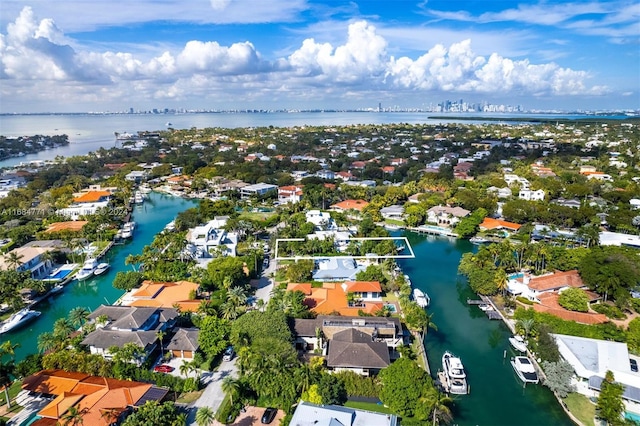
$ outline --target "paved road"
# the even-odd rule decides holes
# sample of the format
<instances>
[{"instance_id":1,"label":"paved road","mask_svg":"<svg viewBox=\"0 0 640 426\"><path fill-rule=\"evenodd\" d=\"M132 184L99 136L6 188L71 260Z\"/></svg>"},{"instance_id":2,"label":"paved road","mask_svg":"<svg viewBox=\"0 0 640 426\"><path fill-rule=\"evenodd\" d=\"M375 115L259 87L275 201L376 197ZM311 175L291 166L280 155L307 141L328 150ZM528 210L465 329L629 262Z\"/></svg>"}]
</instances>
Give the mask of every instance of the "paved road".
<instances>
[{"instance_id":1,"label":"paved road","mask_svg":"<svg viewBox=\"0 0 640 426\"><path fill-rule=\"evenodd\" d=\"M196 425L195 420L195 413L199 407L210 407L214 413L218 410L223 400L225 395L222 389L222 382L226 376L238 377L238 370L236 364L237 357L227 363L223 361L215 372L211 373L204 373L202 376L202 381L206 386L205 390L198 400L194 401L190 406L188 422L191 425Z\"/></svg>"}]
</instances>

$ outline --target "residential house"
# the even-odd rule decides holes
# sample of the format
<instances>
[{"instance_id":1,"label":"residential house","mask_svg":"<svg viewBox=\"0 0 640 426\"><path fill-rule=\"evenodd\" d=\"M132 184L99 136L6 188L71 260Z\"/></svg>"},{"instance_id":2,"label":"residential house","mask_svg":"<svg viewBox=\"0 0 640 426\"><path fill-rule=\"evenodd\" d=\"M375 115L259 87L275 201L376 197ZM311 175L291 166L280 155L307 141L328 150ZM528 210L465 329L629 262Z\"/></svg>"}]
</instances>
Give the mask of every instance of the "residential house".
<instances>
[{"instance_id":1,"label":"residential house","mask_svg":"<svg viewBox=\"0 0 640 426\"><path fill-rule=\"evenodd\" d=\"M419 197L422 195L424 195L424 193L416 193L418 194L414 194L408 197L408 202L415 203L420 203Z\"/></svg>"},{"instance_id":2,"label":"residential house","mask_svg":"<svg viewBox=\"0 0 640 426\"><path fill-rule=\"evenodd\" d=\"M193 359L196 352L199 348L199 330L195 328L175 328L175 333L168 344L166 345L165 349L171 353L173 357L184 359Z\"/></svg>"},{"instance_id":3,"label":"residential house","mask_svg":"<svg viewBox=\"0 0 640 426\"><path fill-rule=\"evenodd\" d=\"M125 180L136 183L140 183L144 181L148 178L149 174L149 171L145 170L139 171L138 170L134 170L125 175Z\"/></svg>"},{"instance_id":4,"label":"residential house","mask_svg":"<svg viewBox=\"0 0 640 426\"><path fill-rule=\"evenodd\" d=\"M570 364L574 371L575 375L572 381L576 386L577 392L590 398L597 398L600 394L602 383L608 370L613 373L615 381L623 386L622 400L626 410L635 413L640 413L640 372L631 370L630 359L640 362L640 357L630 354L626 343L557 334L553 334L562 358Z\"/></svg>"},{"instance_id":5,"label":"residential house","mask_svg":"<svg viewBox=\"0 0 640 426\"><path fill-rule=\"evenodd\" d=\"M551 273L539 276L532 276L526 273L521 276L512 277L509 281L509 290L512 294L519 295L535 302L540 302L538 298L542 293L551 292L557 292L567 288L584 288L585 286L577 270L571 270L569 271Z\"/></svg>"},{"instance_id":6,"label":"residential house","mask_svg":"<svg viewBox=\"0 0 640 426\"><path fill-rule=\"evenodd\" d=\"M469 215L471 211L458 207L440 206L434 206L427 211L427 221L431 223L435 223L441 226L450 227L454 226L463 218Z\"/></svg>"},{"instance_id":7,"label":"residential house","mask_svg":"<svg viewBox=\"0 0 640 426\"><path fill-rule=\"evenodd\" d=\"M240 188L241 199L246 199L252 196L265 197L272 193L277 193L278 185L274 185L265 183L256 183L258 184L248 185Z\"/></svg>"},{"instance_id":8,"label":"residential house","mask_svg":"<svg viewBox=\"0 0 640 426\"><path fill-rule=\"evenodd\" d=\"M336 173L330 170L321 170L315 173L316 177L321 178L319 179L334 180L336 177Z\"/></svg>"},{"instance_id":9,"label":"residential house","mask_svg":"<svg viewBox=\"0 0 640 426\"><path fill-rule=\"evenodd\" d=\"M610 181L614 180L612 178L609 174L605 174L604 172L594 171L596 172L588 172L580 173L586 176L588 180L595 180L606 181Z\"/></svg>"},{"instance_id":10,"label":"residential house","mask_svg":"<svg viewBox=\"0 0 640 426\"><path fill-rule=\"evenodd\" d=\"M114 356L109 349L114 346L121 347L128 343L132 343L143 348L144 355L135 361L139 366L157 347L157 331L165 331L173 327L178 316L177 310L170 308L158 308L102 305L89 315L89 319L96 323L96 329L85 337L81 344L88 346L91 354L98 354L109 360ZM106 323L98 322L106 317Z\"/></svg>"},{"instance_id":11,"label":"residential house","mask_svg":"<svg viewBox=\"0 0 640 426\"><path fill-rule=\"evenodd\" d=\"M574 199L569 199L559 198L551 202L553 202L553 203L560 206L578 209L581 207L582 203L578 200Z\"/></svg>"},{"instance_id":12,"label":"residential house","mask_svg":"<svg viewBox=\"0 0 640 426\"><path fill-rule=\"evenodd\" d=\"M284 204L290 203L294 204L300 202L303 197L303 186L293 185L288 186L284 186L278 187L278 199L279 203Z\"/></svg>"},{"instance_id":13,"label":"residential house","mask_svg":"<svg viewBox=\"0 0 640 426\"><path fill-rule=\"evenodd\" d=\"M210 255L218 250L224 255L236 257L236 249L238 242L238 234L235 232L228 232L222 228L226 223L226 217L218 217L208 222L207 224L195 227L187 232L186 239L189 243L185 249L188 254L194 258L207 258L212 256Z\"/></svg>"},{"instance_id":14,"label":"residential house","mask_svg":"<svg viewBox=\"0 0 640 426\"><path fill-rule=\"evenodd\" d=\"M76 221L71 221L57 222L50 224L44 232L42 233L46 234L62 232L68 232L73 233L80 232L89 221L82 221L78 220Z\"/></svg>"},{"instance_id":15,"label":"residential house","mask_svg":"<svg viewBox=\"0 0 640 426\"><path fill-rule=\"evenodd\" d=\"M139 288L133 291L124 298L123 304L128 306L143 307L166 308L178 307L181 312L194 312L198 310L201 301L192 297L199 291L199 284L187 281L169 282L157 282L145 280Z\"/></svg>"},{"instance_id":16,"label":"residential house","mask_svg":"<svg viewBox=\"0 0 640 426\"><path fill-rule=\"evenodd\" d=\"M599 235L599 244L603 246L608 245L621 246L637 248L640 248L640 236L628 234L612 232L601 232Z\"/></svg>"},{"instance_id":17,"label":"residential house","mask_svg":"<svg viewBox=\"0 0 640 426\"><path fill-rule=\"evenodd\" d=\"M479 229L483 231L498 230L505 230L513 232L517 232L521 227L522 225L502 220L495 219L487 217L483 221L479 226Z\"/></svg>"},{"instance_id":18,"label":"residential house","mask_svg":"<svg viewBox=\"0 0 640 426\"><path fill-rule=\"evenodd\" d=\"M365 207L369 205L367 201L359 199L358 200L348 199L332 205L330 206L331 210L345 213L348 212L362 212Z\"/></svg>"},{"instance_id":19,"label":"residential house","mask_svg":"<svg viewBox=\"0 0 640 426\"><path fill-rule=\"evenodd\" d=\"M545 191L541 189L537 190L524 189L520 189L519 194L519 198L524 200L531 201L543 201L545 197Z\"/></svg>"},{"instance_id":20,"label":"residential house","mask_svg":"<svg viewBox=\"0 0 640 426\"><path fill-rule=\"evenodd\" d=\"M51 270L52 264L50 260L43 260L43 254L58 249L55 247L35 247L26 245L12 250L8 253L0 256L0 270L16 270L20 272L30 272L32 278L37 279L42 279L47 277ZM10 256L14 258L14 254L19 263L15 264L9 262Z\"/></svg>"},{"instance_id":21,"label":"residential house","mask_svg":"<svg viewBox=\"0 0 640 426\"><path fill-rule=\"evenodd\" d=\"M50 398L50 402L38 411L37 416L29 424L33 426L50 426L69 423L68 417L72 409L79 414L80 420L74 420L75 424L81 424L95 426L109 426L120 423L135 408L139 407L150 401L162 402L169 393L168 389L160 388L148 383L94 376L83 373L58 370L43 370L24 379L22 385L22 389L33 394L41 394Z\"/></svg>"},{"instance_id":22,"label":"residential house","mask_svg":"<svg viewBox=\"0 0 640 426\"><path fill-rule=\"evenodd\" d=\"M539 177L556 177L556 175L550 168L546 167L544 167L542 163L531 164L531 168L534 174Z\"/></svg>"},{"instance_id":23,"label":"residential house","mask_svg":"<svg viewBox=\"0 0 640 426\"><path fill-rule=\"evenodd\" d=\"M316 228L320 230L327 229L327 230L336 228L335 223L328 212L323 212L319 210L310 210L305 213L306 217L306 221L314 224Z\"/></svg>"},{"instance_id":24,"label":"residential house","mask_svg":"<svg viewBox=\"0 0 640 426\"><path fill-rule=\"evenodd\" d=\"M404 207L400 205L394 205L386 207L380 209L380 213L384 219L398 220L400 221L404 220Z\"/></svg>"},{"instance_id":25,"label":"residential house","mask_svg":"<svg viewBox=\"0 0 640 426\"><path fill-rule=\"evenodd\" d=\"M102 190L95 190L93 191L87 191L80 194L73 199L73 202L77 204L91 203L95 203L109 201L111 195L112 195L110 191Z\"/></svg>"},{"instance_id":26,"label":"residential house","mask_svg":"<svg viewBox=\"0 0 640 426\"><path fill-rule=\"evenodd\" d=\"M315 281L337 281L354 280L358 272L365 270L366 266L352 258L334 257L316 259L312 276Z\"/></svg>"},{"instance_id":27,"label":"residential house","mask_svg":"<svg viewBox=\"0 0 640 426\"><path fill-rule=\"evenodd\" d=\"M302 291L305 295L305 304L314 312L320 314L335 314L357 316L360 311L367 313L372 314L383 308L382 295L382 290L379 282L348 281L343 283L329 282L323 283L322 287L312 287L310 283L303 284L291 283L287 286L287 291Z\"/></svg>"},{"instance_id":28,"label":"residential house","mask_svg":"<svg viewBox=\"0 0 640 426\"><path fill-rule=\"evenodd\" d=\"M399 424L396 415L383 414L335 405L317 405L304 401L300 401L297 405L289 424L293 426L396 426Z\"/></svg>"},{"instance_id":29,"label":"residential house","mask_svg":"<svg viewBox=\"0 0 640 426\"><path fill-rule=\"evenodd\" d=\"M509 198L512 196L512 192L510 188L508 187L500 188L494 187L496 186L492 186L488 188L487 187L487 192L490 193L496 194L496 196L500 199Z\"/></svg>"}]
</instances>

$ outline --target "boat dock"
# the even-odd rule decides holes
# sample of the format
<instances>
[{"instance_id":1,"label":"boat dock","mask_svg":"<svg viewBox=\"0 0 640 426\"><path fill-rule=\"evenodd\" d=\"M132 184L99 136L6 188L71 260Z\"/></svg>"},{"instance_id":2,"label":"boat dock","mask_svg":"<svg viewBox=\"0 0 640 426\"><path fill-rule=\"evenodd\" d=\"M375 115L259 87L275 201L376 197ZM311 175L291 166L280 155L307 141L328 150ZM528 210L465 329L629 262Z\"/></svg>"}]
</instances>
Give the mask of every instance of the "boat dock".
<instances>
[{"instance_id":1,"label":"boat dock","mask_svg":"<svg viewBox=\"0 0 640 426\"><path fill-rule=\"evenodd\" d=\"M487 316L490 320L503 320L502 315L498 312L493 304L490 299L486 296L480 295L481 299L479 300L471 299L467 299L467 305L475 305L479 307L483 311L484 311Z\"/></svg>"},{"instance_id":2,"label":"boat dock","mask_svg":"<svg viewBox=\"0 0 640 426\"><path fill-rule=\"evenodd\" d=\"M454 237L457 238L458 236L454 231L448 228L438 226L430 225L419 225L421 226L406 228L411 231L422 234L434 235L450 237Z\"/></svg>"}]
</instances>

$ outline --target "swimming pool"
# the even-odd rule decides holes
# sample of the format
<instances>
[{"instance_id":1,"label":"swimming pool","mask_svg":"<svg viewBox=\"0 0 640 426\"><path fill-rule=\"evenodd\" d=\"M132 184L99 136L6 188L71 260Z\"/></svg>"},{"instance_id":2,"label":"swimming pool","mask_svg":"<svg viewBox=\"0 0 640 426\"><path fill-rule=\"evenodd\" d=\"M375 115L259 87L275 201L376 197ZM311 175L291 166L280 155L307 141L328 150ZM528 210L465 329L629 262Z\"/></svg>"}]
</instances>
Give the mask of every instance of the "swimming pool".
<instances>
[{"instance_id":1,"label":"swimming pool","mask_svg":"<svg viewBox=\"0 0 640 426\"><path fill-rule=\"evenodd\" d=\"M640 414L635 413L631 412L625 411L625 419L627 419L636 422L640 422Z\"/></svg>"},{"instance_id":2,"label":"swimming pool","mask_svg":"<svg viewBox=\"0 0 640 426\"><path fill-rule=\"evenodd\" d=\"M65 279L69 274L71 274L75 266L76 265L65 265L57 269L54 273L50 274L47 278L43 279L46 281L61 281Z\"/></svg>"},{"instance_id":3,"label":"swimming pool","mask_svg":"<svg viewBox=\"0 0 640 426\"><path fill-rule=\"evenodd\" d=\"M521 272L519 273L509 275L509 279L517 279L522 278L524 277L524 273Z\"/></svg>"},{"instance_id":4,"label":"swimming pool","mask_svg":"<svg viewBox=\"0 0 640 426\"><path fill-rule=\"evenodd\" d=\"M395 304L389 303L385 303L384 305L390 312L395 313L397 312Z\"/></svg>"}]
</instances>

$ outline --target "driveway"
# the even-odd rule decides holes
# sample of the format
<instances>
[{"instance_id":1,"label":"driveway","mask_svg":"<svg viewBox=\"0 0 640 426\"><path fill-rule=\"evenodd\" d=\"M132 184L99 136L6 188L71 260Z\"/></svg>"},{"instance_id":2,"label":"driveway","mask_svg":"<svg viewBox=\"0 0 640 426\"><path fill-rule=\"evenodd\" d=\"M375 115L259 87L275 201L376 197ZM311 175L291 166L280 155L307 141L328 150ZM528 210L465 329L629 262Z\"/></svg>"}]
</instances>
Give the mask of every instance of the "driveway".
<instances>
[{"instance_id":1,"label":"driveway","mask_svg":"<svg viewBox=\"0 0 640 426\"><path fill-rule=\"evenodd\" d=\"M202 382L207 386L198 400L194 401L190 406L188 421L190 425L196 425L195 420L195 413L199 407L210 407L215 413L218 409L223 401L225 395L222 389L222 382L225 377L230 376L237 378L239 373L236 364L237 357L232 360L227 362L223 361L220 365L217 370L211 373L204 373L202 376Z\"/></svg>"},{"instance_id":2,"label":"driveway","mask_svg":"<svg viewBox=\"0 0 640 426\"><path fill-rule=\"evenodd\" d=\"M269 267L263 270L260 278L252 281L250 285L256 289L255 295L256 299L261 299L265 302L265 306L269 301L271 297L271 293L273 289L274 284L274 280L270 278L271 274L275 274L277 261L271 260Z\"/></svg>"}]
</instances>

